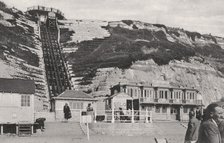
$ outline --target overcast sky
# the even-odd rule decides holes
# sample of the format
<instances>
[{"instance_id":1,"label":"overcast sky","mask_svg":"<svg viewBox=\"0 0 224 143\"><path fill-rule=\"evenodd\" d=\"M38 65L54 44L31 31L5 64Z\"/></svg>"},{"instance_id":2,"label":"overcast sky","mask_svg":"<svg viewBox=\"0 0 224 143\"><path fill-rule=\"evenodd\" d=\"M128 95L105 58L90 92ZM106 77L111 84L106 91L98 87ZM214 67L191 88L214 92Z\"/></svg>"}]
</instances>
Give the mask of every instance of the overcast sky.
<instances>
[{"instance_id":1,"label":"overcast sky","mask_svg":"<svg viewBox=\"0 0 224 143\"><path fill-rule=\"evenodd\" d=\"M0 0L4 2L9 5L14 6L23 11L28 7L36 5L40 5L49 7L53 7L61 10L65 14L66 18L71 19L87 19L110 20L119 20L126 19L139 20L144 22L153 23L158 23L174 27L180 27L192 31L196 31L204 34L205 33L224 37L224 0Z\"/></svg>"}]
</instances>

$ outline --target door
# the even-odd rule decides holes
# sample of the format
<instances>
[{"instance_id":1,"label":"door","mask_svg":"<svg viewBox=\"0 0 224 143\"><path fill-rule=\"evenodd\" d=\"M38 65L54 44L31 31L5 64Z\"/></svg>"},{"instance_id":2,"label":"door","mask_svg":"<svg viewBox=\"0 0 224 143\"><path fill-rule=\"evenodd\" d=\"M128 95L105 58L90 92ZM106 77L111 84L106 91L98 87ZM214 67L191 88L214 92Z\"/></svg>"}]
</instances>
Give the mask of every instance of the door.
<instances>
[{"instance_id":1,"label":"door","mask_svg":"<svg viewBox=\"0 0 224 143\"><path fill-rule=\"evenodd\" d=\"M177 120L178 112L177 108L175 107L171 107L170 112L171 121L172 120Z\"/></svg>"},{"instance_id":2,"label":"door","mask_svg":"<svg viewBox=\"0 0 224 143\"><path fill-rule=\"evenodd\" d=\"M127 100L126 106L127 106L126 110L130 110L128 109L132 110L132 100Z\"/></svg>"},{"instance_id":3,"label":"door","mask_svg":"<svg viewBox=\"0 0 224 143\"><path fill-rule=\"evenodd\" d=\"M180 120L180 107L178 106L171 106L170 111L171 120Z\"/></svg>"}]
</instances>

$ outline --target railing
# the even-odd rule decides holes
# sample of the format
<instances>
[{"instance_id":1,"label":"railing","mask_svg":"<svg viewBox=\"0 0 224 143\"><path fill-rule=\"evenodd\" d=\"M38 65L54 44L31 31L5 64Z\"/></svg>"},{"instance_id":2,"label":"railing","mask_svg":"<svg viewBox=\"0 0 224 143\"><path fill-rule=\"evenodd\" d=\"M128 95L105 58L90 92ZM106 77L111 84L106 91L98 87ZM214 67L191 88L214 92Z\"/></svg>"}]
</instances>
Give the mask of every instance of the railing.
<instances>
[{"instance_id":1,"label":"railing","mask_svg":"<svg viewBox=\"0 0 224 143\"><path fill-rule=\"evenodd\" d=\"M109 110L98 110L90 113L86 112L87 115L91 115L92 117L92 121L96 123L97 122L115 123L140 123L138 122L145 123L151 123L152 121L152 112L150 111L144 110L146 111L132 110L113 110L115 111ZM83 112L85 112L86 111L81 111L81 115L82 117ZM80 122L82 122L82 118L81 116L80 118Z\"/></svg>"},{"instance_id":2,"label":"railing","mask_svg":"<svg viewBox=\"0 0 224 143\"><path fill-rule=\"evenodd\" d=\"M193 104L202 105L202 100L182 100L182 103L185 104Z\"/></svg>"},{"instance_id":3,"label":"railing","mask_svg":"<svg viewBox=\"0 0 224 143\"><path fill-rule=\"evenodd\" d=\"M50 8L42 6L32 6L34 7L29 7L28 6L27 11L36 10L41 10L51 12L49 11L54 12L58 14L59 14L64 17L64 14L59 10L54 8Z\"/></svg>"},{"instance_id":4,"label":"railing","mask_svg":"<svg viewBox=\"0 0 224 143\"><path fill-rule=\"evenodd\" d=\"M156 99L148 98L140 98L140 103L161 103L168 104L166 103L171 104L188 104L192 105L192 104L196 105L200 105L202 104L202 100L189 100L173 99L168 99L154 98Z\"/></svg>"}]
</instances>

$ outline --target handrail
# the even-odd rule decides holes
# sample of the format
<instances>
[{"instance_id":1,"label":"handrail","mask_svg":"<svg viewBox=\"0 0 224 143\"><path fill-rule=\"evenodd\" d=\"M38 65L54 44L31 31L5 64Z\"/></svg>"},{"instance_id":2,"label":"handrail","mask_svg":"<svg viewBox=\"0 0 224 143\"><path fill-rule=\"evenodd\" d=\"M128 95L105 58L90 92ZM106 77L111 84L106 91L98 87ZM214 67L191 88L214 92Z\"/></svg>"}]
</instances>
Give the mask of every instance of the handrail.
<instances>
[{"instance_id":1,"label":"handrail","mask_svg":"<svg viewBox=\"0 0 224 143\"><path fill-rule=\"evenodd\" d=\"M141 122L148 123L152 123L152 112L147 110L143 111L135 110L97 110L90 112L85 111L80 109L80 113L85 112L86 114L91 116L93 121L96 123L97 122L107 122L111 123L118 122L124 123L128 122L132 123ZM80 122L82 122L82 117L81 119L82 114L80 114Z\"/></svg>"},{"instance_id":2,"label":"handrail","mask_svg":"<svg viewBox=\"0 0 224 143\"><path fill-rule=\"evenodd\" d=\"M52 12L59 14L64 17L64 12L63 14L60 10L53 8L52 8L41 6L31 6L33 7L29 7L28 6L27 11L37 10L41 10L49 12L51 11Z\"/></svg>"},{"instance_id":3,"label":"handrail","mask_svg":"<svg viewBox=\"0 0 224 143\"><path fill-rule=\"evenodd\" d=\"M202 100L192 100L186 99L188 100L180 99L169 99L153 98L140 98L140 102L143 103L162 103L177 104L195 104L200 105L202 104Z\"/></svg>"}]
</instances>

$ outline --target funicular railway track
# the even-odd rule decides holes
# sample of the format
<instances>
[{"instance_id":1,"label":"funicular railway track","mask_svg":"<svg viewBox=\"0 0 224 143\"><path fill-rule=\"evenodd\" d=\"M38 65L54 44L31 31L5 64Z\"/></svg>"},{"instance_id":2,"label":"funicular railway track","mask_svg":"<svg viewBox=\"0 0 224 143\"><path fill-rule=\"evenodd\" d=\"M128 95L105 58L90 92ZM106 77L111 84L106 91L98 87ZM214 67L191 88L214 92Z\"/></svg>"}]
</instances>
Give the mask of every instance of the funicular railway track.
<instances>
[{"instance_id":1,"label":"funicular railway track","mask_svg":"<svg viewBox=\"0 0 224 143\"><path fill-rule=\"evenodd\" d=\"M47 80L48 84L50 98L57 96L61 93L67 89L70 89L70 85L66 70L65 65L64 59L62 54L61 51L60 47L58 43L58 34L57 27L50 27L46 24L43 24L43 22L40 26L40 31L42 43L42 47L43 51L45 65L46 75Z\"/></svg>"}]
</instances>

